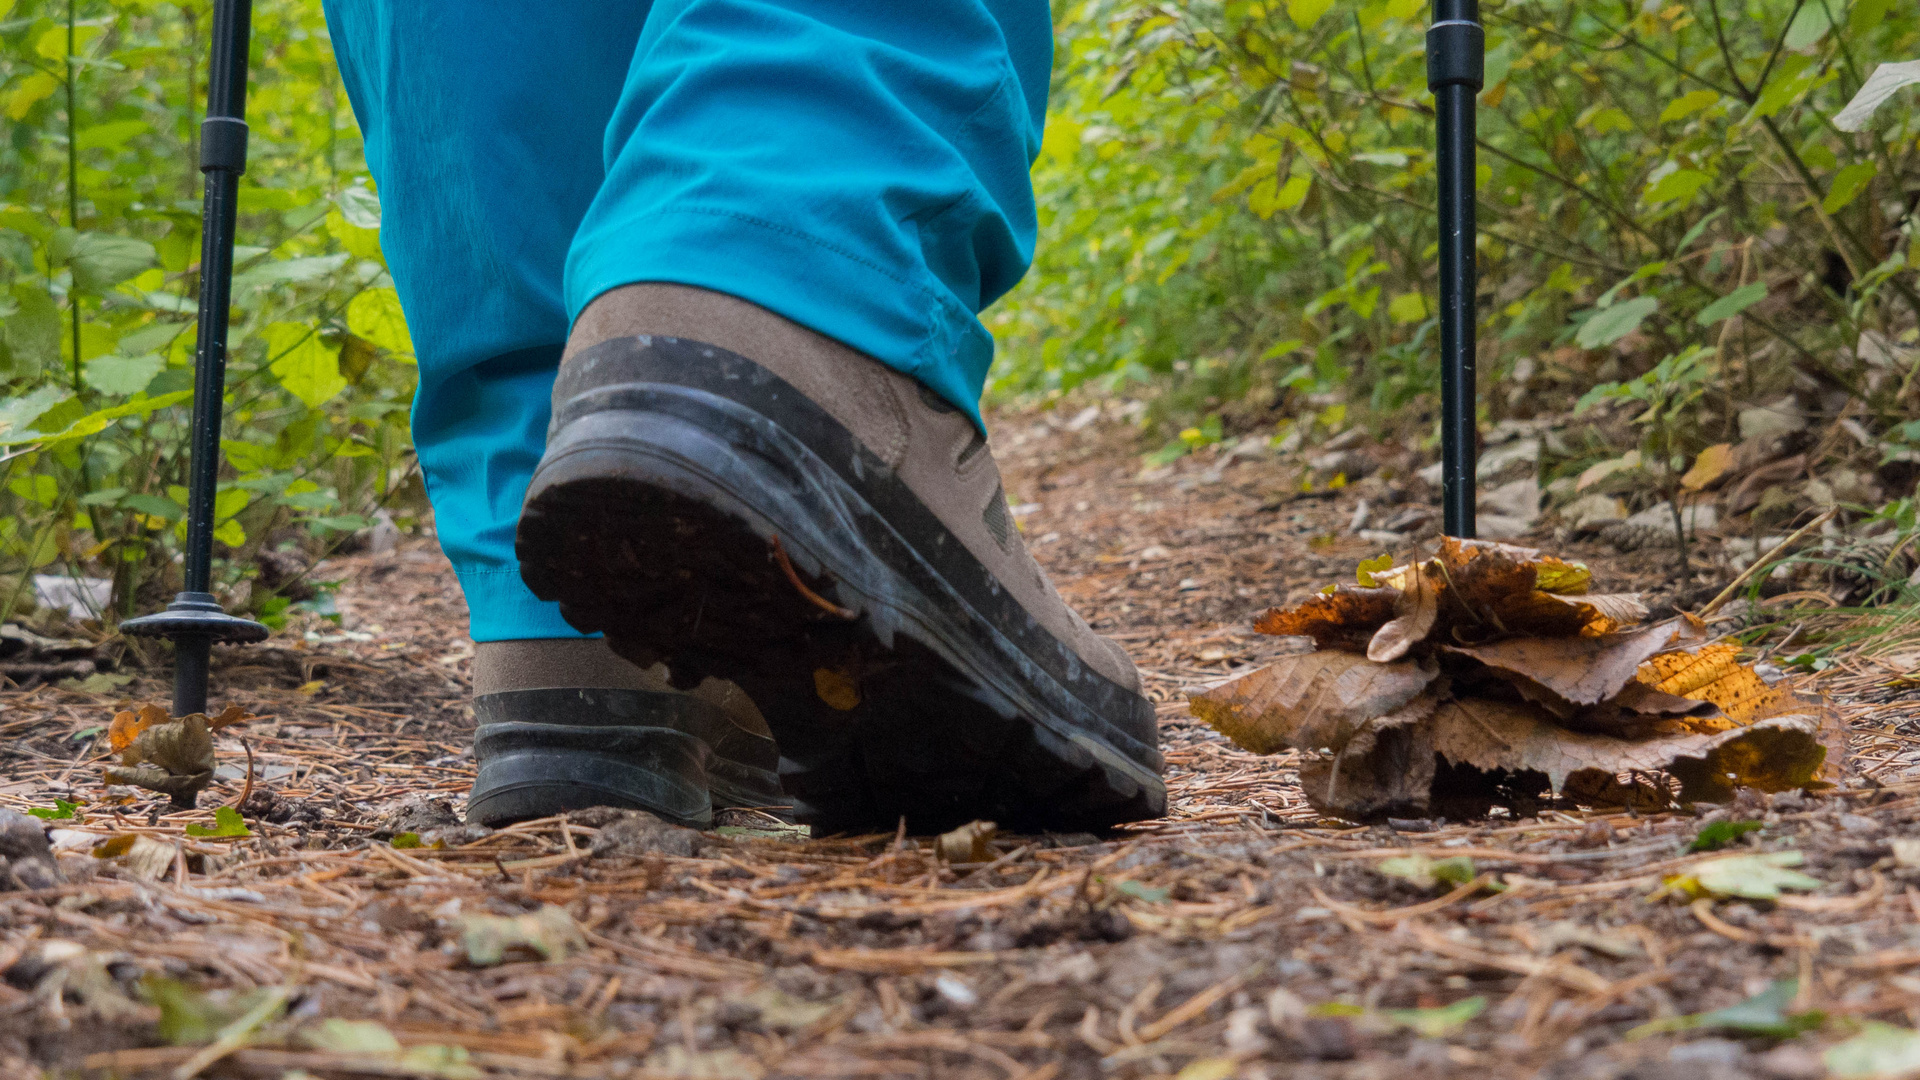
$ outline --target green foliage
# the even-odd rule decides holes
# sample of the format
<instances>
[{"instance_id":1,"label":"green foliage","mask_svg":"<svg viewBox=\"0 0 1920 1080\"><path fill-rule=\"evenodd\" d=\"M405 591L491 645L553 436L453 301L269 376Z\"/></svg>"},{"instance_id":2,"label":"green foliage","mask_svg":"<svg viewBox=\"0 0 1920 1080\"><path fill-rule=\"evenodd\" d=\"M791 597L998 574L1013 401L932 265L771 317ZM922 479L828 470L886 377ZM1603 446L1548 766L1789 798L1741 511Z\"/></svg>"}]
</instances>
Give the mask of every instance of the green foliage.
<instances>
[{"instance_id":1,"label":"green foliage","mask_svg":"<svg viewBox=\"0 0 1920 1080\"><path fill-rule=\"evenodd\" d=\"M0 575L58 562L71 572L113 579L115 615L153 607L178 587L175 557L184 536L186 446L199 286L201 178L195 165L212 0L0 0L0 288L0 470ZM411 345L378 245L379 210L317 4L262 0L255 5L249 101L252 152L242 181L222 464L215 514L222 589L248 578L260 547L299 548L311 555L411 487L405 405L415 382ZM287 604L258 588L254 608Z\"/></svg>"},{"instance_id":2,"label":"green foliage","mask_svg":"<svg viewBox=\"0 0 1920 1080\"><path fill-rule=\"evenodd\" d=\"M1920 8L1876 0L1679 0L1673 4L1596 6L1565 0L1506 0L1483 5L1488 48L1479 158L1483 407L1495 418L1563 410L1597 383L1623 388L1666 357L1707 388L1674 408L1674 439L1697 447L1724 440L1697 431L1724 420L1723 396L1777 393L1799 372L1851 392L1882 418L1903 415L1900 380L1879 378L1853 347L1866 329L1914 343L1916 222L1908 196L1920 171L1920 112L1883 107L1857 136L1830 123L1878 64L1920 56ZM1430 6L1423 0L1361 0L1357 4L1224 0L1168 5L1129 0L1074 0L1061 6L1052 112L1035 170L1042 232L1036 268L990 319L1005 345L995 387L1002 392L1058 392L1093 380L1112 390L1132 381L1175 389L1155 400L1149 417L1174 422L1221 411L1238 422L1302 415L1348 401L1373 423L1429 424L1437 406L1435 161L1423 41Z\"/></svg>"},{"instance_id":3,"label":"green foliage","mask_svg":"<svg viewBox=\"0 0 1920 1080\"><path fill-rule=\"evenodd\" d=\"M1687 848L1688 852L1702 852L1719 850L1731 844L1748 833L1764 829L1764 823L1756 821L1721 821L1712 823L1702 828Z\"/></svg>"},{"instance_id":4,"label":"green foliage","mask_svg":"<svg viewBox=\"0 0 1920 1080\"><path fill-rule=\"evenodd\" d=\"M209 827L191 823L185 826L185 834L190 837L205 838L237 838L253 835L238 810L230 806L223 806L216 809L214 826Z\"/></svg>"},{"instance_id":5,"label":"green foliage","mask_svg":"<svg viewBox=\"0 0 1920 1080\"><path fill-rule=\"evenodd\" d=\"M1821 1027L1826 1021L1825 1013L1818 1011L1790 1012L1798 991L1797 980L1776 980L1765 990L1743 1002L1708 1012L1664 1018L1640 1025L1626 1032L1626 1038L1632 1040L1656 1034L1702 1030L1718 1030L1768 1038L1787 1039Z\"/></svg>"},{"instance_id":6,"label":"green foliage","mask_svg":"<svg viewBox=\"0 0 1920 1080\"><path fill-rule=\"evenodd\" d=\"M54 807L49 808L35 807L25 811L31 816L44 820L65 820L78 821L85 816L78 811L78 804L66 800L56 799Z\"/></svg>"}]
</instances>

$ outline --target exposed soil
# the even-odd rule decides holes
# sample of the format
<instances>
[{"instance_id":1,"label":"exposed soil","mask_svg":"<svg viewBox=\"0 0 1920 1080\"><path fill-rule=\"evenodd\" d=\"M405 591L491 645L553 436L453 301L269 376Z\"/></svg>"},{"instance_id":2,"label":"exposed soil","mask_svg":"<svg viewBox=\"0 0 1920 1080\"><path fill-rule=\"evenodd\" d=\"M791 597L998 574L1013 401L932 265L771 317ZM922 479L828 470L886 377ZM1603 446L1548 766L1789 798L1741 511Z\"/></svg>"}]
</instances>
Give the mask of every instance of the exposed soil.
<instances>
[{"instance_id":1,"label":"exposed soil","mask_svg":"<svg viewBox=\"0 0 1920 1080\"><path fill-rule=\"evenodd\" d=\"M1284 645L1250 632L1249 616L1347 576L1380 546L1348 533L1358 500L1416 503L1430 497L1416 482L1376 476L1325 495L1301 496L1296 463L1199 456L1144 473L1131 428L1105 419L1023 412L997 417L996 442L1020 523L1040 560L1091 622L1132 649L1163 719L1172 801L1169 816L1107 836L1000 836L961 863L938 858L932 838L883 835L807 840L749 813L706 835L604 813L532 822L491 833L455 824L471 774L464 613L450 570L427 538L322 565L314 578L339 582L339 624L307 617L261 646L218 654L214 698L260 715L219 737L220 776L191 813L100 787L101 729L121 701L166 701L165 671L101 696L49 685L0 693L0 805L23 809L81 800L83 820L51 822L67 884L0 896L0 1075L11 1076L471 1076L1384 1077L1821 1077L1821 1052L1871 1020L1920 1025L1920 853L1898 844L1920 823L1920 726L1885 670L1842 665L1827 680L1850 701L1862 778L1825 795L1786 794L1651 816L1566 809L1459 824L1425 820L1364 828L1318 819L1302 800L1290 758L1242 752L1186 716L1185 691L1276 656ZM1718 855L1685 851L1705 823L1760 820L1735 850L1799 852L1822 888L1770 902L1657 898L1665 880ZM215 1047L166 1045L143 975L213 992L287 987L287 1012ZM1793 1012L1824 1011L1826 1022L1790 1040L1705 1029L1625 1040L1636 1025L1735 1004L1781 979L1798 980ZM532 912L558 905L586 932L579 951L553 962L522 951L486 967L472 964L468 917ZM1595 567L1597 587L1675 600L1664 560L1595 546L1552 544ZM103 837L130 832L180 845L180 858L154 881L86 852ZM377 1020L404 1045L460 1048L373 1056L296 1032L329 1018ZM1379 871L1385 859L1415 854L1474 861L1470 885L1424 889ZM245 739L253 758L248 838L186 837L246 785ZM401 833L419 833L426 847L392 847Z\"/></svg>"}]
</instances>

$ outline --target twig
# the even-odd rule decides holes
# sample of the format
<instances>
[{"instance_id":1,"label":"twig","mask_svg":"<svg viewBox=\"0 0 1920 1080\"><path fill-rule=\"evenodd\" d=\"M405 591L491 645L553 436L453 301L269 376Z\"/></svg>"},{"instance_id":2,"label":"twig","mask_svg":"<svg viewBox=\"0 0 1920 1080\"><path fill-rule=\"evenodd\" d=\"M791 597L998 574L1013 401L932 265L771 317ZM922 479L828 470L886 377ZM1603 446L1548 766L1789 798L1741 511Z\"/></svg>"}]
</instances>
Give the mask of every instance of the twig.
<instances>
[{"instance_id":1,"label":"twig","mask_svg":"<svg viewBox=\"0 0 1920 1080\"><path fill-rule=\"evenodd\" d=\"M1784 550L1814 529L1824 524L1838 512L1838 507L1832 507L1785 538L1758 559L1739 575L1704 607L1696 614L1699 619L1707 619L1730 599L1737 591L1760 571L1770 565Z\"/></svg>"},{"instance_id":2,"label":"twig","mask_svg":"<svg viewBox=\"0 0 1920 1080\"><path fill-rule=\"evenodd\" d=\"M823 610L840 618L851 621L859 618L859 613L836 604L824 598L807 586L795 571L776 534L770 541L771 554L795 589L806 599Z\"/></svg>"},{"instance_id":3,"label":"twig","mask_svg":"<svg viewBox=\"0 0 1920 1080\"><path fill-rule=\"evenodd\" d=\"M252 794L255 772L254 759L250 746L243 737L237 736L246 753L247 769L241 792L238 798L228 805L238 810L246 803Z\"/></svg>"}]
</instances>

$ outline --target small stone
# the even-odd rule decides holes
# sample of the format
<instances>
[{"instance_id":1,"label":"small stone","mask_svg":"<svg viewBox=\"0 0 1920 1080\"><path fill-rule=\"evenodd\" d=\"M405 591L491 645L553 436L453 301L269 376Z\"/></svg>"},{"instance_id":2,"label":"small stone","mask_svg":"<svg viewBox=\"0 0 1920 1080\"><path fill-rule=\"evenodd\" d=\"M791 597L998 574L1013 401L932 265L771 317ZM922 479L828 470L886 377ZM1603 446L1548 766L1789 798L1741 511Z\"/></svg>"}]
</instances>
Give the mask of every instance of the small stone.
<instances>
[{"instance_id":1,"label":"small stone","mask_svg":"<svg viewBox=\"0 0 1920 1080\"><path fill-rule=\"evenodd\" d=\"M1746 1056L1745 1048L1739 1043L1724 1039L1708 1038L1678 1045L1669 1050L1668 1059L1675 1063L1690 1063L1710 1066L1717 1065L1733 1066L1740 1063Z\"/></svg>"},{"instance_id":2,"label":"small stone","mask_svg":"<svg viewBox=\"0 0 1920 1080\"><path fill-rule=\"evenodd\" d=\"M1838 822L1842 830L1850 834L1861 835L1878 833L1881 829L1880 824L1872 818L1850 813L1844 813L1839 816Z\"/></svg>"},{"instance_id":3,"label":"small stone","mask_svg":"<svg viewBox=\"0 0 1920 1080\"><path fill-rule=\"evenodd\" d=\"M1775 1080L1818 1080L1828 1074L1821 1057L1810 1048L1789 1044L1776 1047L1753 1058L1752 1063L1759 1075Z\"/></svg>"},{"instance_id":4,"label":"small stone","mask_svg":"<svg viewBox=\"0 0 1920 1080\"><path fill-rule=\"evenodd\" d=\"M1315 1060L1338 1061L1352 1060L1357 1054L1353 1029L1347 1018L1342 1016L1307 1016L1297 1024L1297 1037L1306 1056Z\"/></svg>"},{"instance_id":5,"label":"small stone","mask_svg":"<svg viewBox=\"0 0 1920 1080\"><path fill-rule=\"evenodd\" d=\"M1790 395L1767 405L1742 410L1738 413L1737 421L1740 434L1743 440L1766 438L1791 434L1804 430L1807 426L1807 421L1797 402Z\"/></svg>"},{"instance_id":6,"label":"small stone","mask_svg":"<svg viewBox=\"0 0 1920 1080\"><path fill-rule=\"evenodd\" d=\"M631 857L652 854L668 856L691 857L698 853L702 838L696 830L668 823L648 812L636 810L613 810L595 814L592 821L600 830L589 851L596 857ZM588 824L587 816L581 815L582 824Z\"/></svg>"},{"instance_id":7,"label":"small stone","mask_svg":"<svg viewBox=\"0 0 1920 1080\"><path fill-rule=\"evenodd\" d=\"M1235 1009L1229 1014L1224 1039L1228 1052L1238 1058L1250 1058L1264 1055L1271 1046L1271 1041L1262 1031L1263 1011L1256 1007L1249 1006Z\"/></svg>"},{"instance_id":8,"label":"small stone","mask_svg":"<svg viewBox=\"0 0 1920 1080\"><path fill-rule=\"evenodd\" d=\"M55 862L50 842L43 826L33 817L16 811L0 809L0 891L35 890L53 887L63 883L63 878Z\"/></svg>"},{"instance_id":9,"label":"small stone","mask_svg":"<svg viewBox=\"0 0 1920 1080\"><path fill-rule=\"evenodd\" d=\"M1612 496L1601 494L1589 494L1576 499L1560 508L1558 512L1560 518L1575 534L1595 531L1608 524L1625 520L1629 516L1624 501Z\"/></svg>"},{"instance_id":10,"label":"small stone","mask_svg":"<svg viewBox=\"0 0 1920 1080\"><path fill-rule=\"evenodd\" d=\"M1369 475L1378 468L1378 464L1365 454L1354 450L1346 450L1317 455L1309 459L1309 466L1320 480L1327 481L1341 475L1350 481Z\"/></svg>"}]
</instances>

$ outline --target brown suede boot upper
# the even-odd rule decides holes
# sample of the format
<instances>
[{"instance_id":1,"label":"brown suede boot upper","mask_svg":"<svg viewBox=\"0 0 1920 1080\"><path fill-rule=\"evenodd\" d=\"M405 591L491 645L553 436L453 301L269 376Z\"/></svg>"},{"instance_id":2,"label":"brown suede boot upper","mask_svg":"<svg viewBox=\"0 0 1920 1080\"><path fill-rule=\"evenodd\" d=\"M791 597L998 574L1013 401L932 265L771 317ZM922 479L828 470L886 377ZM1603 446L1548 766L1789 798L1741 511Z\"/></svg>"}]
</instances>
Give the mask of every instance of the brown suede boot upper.
<instances>
[{"instance_id":1,"label":"brown suede boot upper","mask_svg":"<svg viewBox=\"0 0 1920 1080\"><path fill-rule=\"evenodd\" d=\"M678 285L638 284L612 290L595 299L578 318L566 348L566 358L608 339L646 335L680 337L716 346L755 360L822 408L884 462L1039 624L1107 679L1137 694L1142 686L1136 668L1121 646L1093 632L1059 595L1029 553L1009 511L999 473L984 437L964 414L904 374L754 304L720 293Z\"/></svg>"},{"instance_id":2,"label":"brown suede boot upper","mask_svg":"<svg viewBox=\"0 0 1920 1080\"><path fill-rule=\"evenodd\" d=\"M519 690L559 688L596 689L621 689L673 693L665 664L643 669L612 652L603 638L527 639L476 643L472 674L472 690L475 697ZM755 735L772 737L766 721L754 702L736 684L708 677L688 694L718 709L740 728Z\"/></svg>"}]
</instances>

